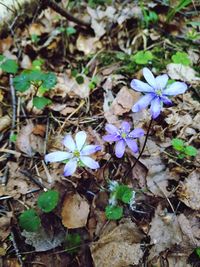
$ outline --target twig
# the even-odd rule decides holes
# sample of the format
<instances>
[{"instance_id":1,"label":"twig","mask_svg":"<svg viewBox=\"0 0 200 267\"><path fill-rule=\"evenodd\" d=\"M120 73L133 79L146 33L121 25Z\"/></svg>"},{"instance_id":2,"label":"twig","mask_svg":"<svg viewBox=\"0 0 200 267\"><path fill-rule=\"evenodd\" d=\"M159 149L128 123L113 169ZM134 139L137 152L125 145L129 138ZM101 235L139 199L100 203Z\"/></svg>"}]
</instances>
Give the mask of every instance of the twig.
<instances>
[{"instance_id":1,"label":"twig","mask_svg":"<svg viewBox=\"0 0 200 267\"><path fill-rule=\"evenodd\" d=\"M25 266L24 265L22 259L21 252L20 254L15 238L14 233L15 232L11 231L11 240L15 251L16 255L21 267Z\"/></svg>"},{"instance_id":2,"label":"twig","mask_svg":"<svg viewBox=\"0 0 200 267\"><path fill-rule=\"evenodd\" d=\"M25 170L20 170L20 172L30 179L32 181L37 185L39 186L39 188L45 191L49 190L37 179L38 178L31 176L33 175L29 174L31 173Z\"/></svg>"},{"instance_id":3,"label":"twig","mask_svg":"<svg viewBox=\"0 0 200 267\"><path fill-rule=\"evenodd\" d=\"M149 124L147 132L143 146L141 151L138 157L131 167L130 170L129 168L125 175L125 177L127 177L136 165L138 162L143 153L146 146L147 141L151 127L153 121L152 117L151 120Z\"/></svg>"},{"instance_id":4,"label":"twig","mask_svg":"<svg viewBox=\"0 0 200 267\"><path fill-rule=\"evenodd\" d=\"M90 28L90 23L88 23L77 18L73 16L67 11L59 6L57 3L52 0L41 0L41 1L43 5L51 8L58 13L67 19L76 23L79 25L86 26L84 27Z\"/></svg>"}]
</instances>

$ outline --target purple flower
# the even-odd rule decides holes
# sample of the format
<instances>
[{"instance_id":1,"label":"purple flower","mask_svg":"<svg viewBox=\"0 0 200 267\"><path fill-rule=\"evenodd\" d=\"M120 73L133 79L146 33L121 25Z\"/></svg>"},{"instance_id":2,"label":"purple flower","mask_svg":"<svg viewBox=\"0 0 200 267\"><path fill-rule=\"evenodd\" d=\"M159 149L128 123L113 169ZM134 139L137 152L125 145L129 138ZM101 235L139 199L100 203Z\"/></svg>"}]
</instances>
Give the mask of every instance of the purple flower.
<instances>
[{"instance_id":1,"label":"purple flower","mask_svg":"<svg viewBox=\"0 0 200 267\"><path fill-rule=\"evenodd\" d=\"M77 166L86 166L92 169L96 169L100 167L98 163L93 159L88 156L89 155L101 150L101 147L97 145L85 145L85 143L87 136L85 132L83 131L79 131L75 136L75 142L70 134L66 135L63 141L63 145L69 150L68 152L60 151L53 152L46 155L45 158L45 162L57 162L62 161L60 162L67 160L67 162L64 168L64 176L69 176L73 174L76 170Z\"/></svg>"},{"instance_id":2,"label":"purple flower","mask_svg":"<svg viewBox=\"0 0 200 267\"><path fill-rule=\"evenodd\" d=\"M184 93L187 89L187 85L183 82L175 82L167 87L168 78L169 78L167 74L161 75L160 75L155 78L151 71L147 68L143 68L143 75L147 83L145 83L139 80L135 79L131 80L131 85L132 89L133 89L140 92L146 93L140 100L133 105L132 110L133 112L137 112L145 108L149 105L151 104L150 111L153 118L154 119L158 117L161 111L163 104L163 103L168 105L172 104L171 100L167 97L169 96L173 96Z\"/></svg>"},{"instance_id":3,"label":"purple flower","mask_svg":"<svg viewBox=\"0 0 200 267\"><path fill-rule=\"evenodd\" d=\"M105 130L110 134L103 136L103 140L109 142L116 142L115 149L115 155L119 158L121 158L123 155L124 154L126 145L135 153L139 152L138 151L138 147L137 144L134 139L137 138L139 138L144 135L144 133L143 129L137 128L139 129L135 129L132 131L130 131L130 125L128 122L124 121L125 122L122 122L120 129L111 124L106 124Z\"/></svg>"}]
</instances>

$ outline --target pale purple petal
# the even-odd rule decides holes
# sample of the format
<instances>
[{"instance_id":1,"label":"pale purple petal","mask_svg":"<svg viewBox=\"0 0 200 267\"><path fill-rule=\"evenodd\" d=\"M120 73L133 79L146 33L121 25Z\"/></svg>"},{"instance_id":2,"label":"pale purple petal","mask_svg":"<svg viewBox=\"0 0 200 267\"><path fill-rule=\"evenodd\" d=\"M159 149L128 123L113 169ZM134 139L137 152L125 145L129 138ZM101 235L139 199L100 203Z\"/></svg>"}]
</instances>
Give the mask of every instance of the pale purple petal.
<instances>
[{"instance_id":1,"label":"pale purple petal","mask_svg":"<svg viewBox=\"0 0 200 267\"><path fill-rule=\"evenodd\" d=\"M163 90L166 86L169 78L167 74L163 74L165 75L160 75L155 78L157 86L158 91L159 90Z\"/></svg>"},{"instance_id":2,"label":"pale purple petal","mask_svg":"<svg viewBox=\"0 0 200 267\"><path fill-rule=\"evenodd\" d=\"M64 170L64 176L70 176L76 171L77 165L77 159L72 159L65 165Z\"/></svg>"},{"instance_id":3,"label":"pale purple petal","mask_svg":"<svg viewBox=\"0 0 200 267\"><path fill-rule=\"evenodd\" d=\"M136 79L133 79L131 82L131 88L137 91L147 93L154 92L154 89L148 84Z\"/></svg>"},{"instance_id":4,"label":"pale purple petal","mask_svg":"<svg viewBox=\"0 0 200 267\"><path fill-rule=\"evenodd\" d=\"M57 152L53 152L46 155L45 155L44 159L46 163L51 162L58 162L68 159L72 157L72 154L68 152L58 151Z\"/></svg>"},{"instance_id":5,"label":"pale purple petal","mask_svg":"<svg viewBox=\"0 0 200 267\"><path fill-rule=\"evenodd\" d=\"M123 155L125 151L125 148L126 144L124 140L121 140L117 142L115 146L115 155L119 158L121 158Z\"/></svg>"},{"instance_id":6,"label":"pale purple petal","mask_svg":"<svg viewBox=\"0 0 200 267\"><path fill-rule=\"evenodd\" d=\"M130 132L130 124L128 122L124 121L121 123L121 129L126 132Z\"/></svg>"},{"instance_id":7,"label":"pale purple petal","mask_svg":"<svg viewBox=\"0 0 200 267\"><path fill-rule=\"evenodd\" d=\"M144 134L144 130L140 128L138 128L134 129L134 130L130 132L129 136L131 136L133 138L139 138L143 136Z\"/></svg>"},{"instance_id":8,"label":"pale purple petal","mask_svg":"<svg viewBox=\"0 0 200 267\"><path fill-rule=\"evenodd\" d=\"M161 111L161 102L158 96L157 99L156 97L153 101L152 99L150 110L151 114L153 118L154 119L158 117Z\"/></svg>"},{"instance_id":9,"label":"pale purple petal","mask_svg":"<svg viewBox=\"0 0 200 267\"><path fill-rule=\"evenodd\" d=\"M82 131L81 131L77 133L75 137L77 149L78 149L80 152L83 147L85 143L87 137L86 132Z\"/></svg>"},{"instance_id":10,"label":"pale purple petal","mask_svg":"<svg viewBox=\"0 0 200 267\"><path fill-rule=\"evenodd\" d=\"M176 95L185 93L185 92L187 89L187 85L183 82L175 82L168 87L168 88L163 91L163 94L166 95L170 95L174 96Z\"/></svg>"},{"instance_id":11,"label":"pale purple petal","mask_svg":"<svg viewBox=\"0 0 200 267\"><path fill-rule=\"evenodd\" d=\"M111 124L106 124L105 128L108 133L110 134L114 134L118 132L118 131L117 127Z\"/></svg>"},{"instance_id":12,"label":"pale purple petal","mask_svg":"<svg viewBox=\"0 0 200 267\"><path fill-rule=\"evenodd\" d=\"M172 101L166 96L162 96L160 97L163 103L167 105L171 105L172 103Z\"/></svg>"},{"instance_id":13,"label":"pale purple petal","mask_svg":"<svg viewBox=\"0 0 200 267\"><path fill-rule=\"evenodd\" d=\"M138 151L138 147L136 142L132 139L126 139L126 142L129 148L135 153L139 152Z\"/></svg>"},{"instance_id":14,"label":"pale purple petal","mask_svg":"<svg viewBox=\"0 0 200 267\"><path fill-rule=\"evenodd\" d=\"M75 147L75 143L71 135L69 134L65 136L62 143L64 143L62 144L70 150L70 151L74 151Z\"/></svg>"},{"instance_id":15,"label":"pale purple petal","mask_svg":"<svg viewBox=\"0 0 200 267\"><path fill-rule=\"evenodd\" d=\"M121 138L119 135L115 134L109 134L111 135L106 135L102 137L103 140L107 142L114 142L120 140Z\"/></svg>"},{"instance_id":16,"label":"pale purple petal","mask_svg":"<svg viewBox=\"0 0 200 267\"><path fill-rule=\"evenodd\" d=\"M97 145L88 145L84 147L83 148L80 153L82 155L89 155L94 153L100 150L101 150L101 146Z\"/></svg>"},{"instance_id":17,"label":"pale purple petal","mask_svg":"<svg viewBox=\"0 0 200 267\"><path fill-rule=\"evenodd\" d=\"M86 166L92 169L96 169L100 167L98 162L97 162L93 159L89 157L85 156L81 156L80 159Z\"/></svg>"},{"instance_id":18,"label":"pale purple petal","mask_svg":"<svg viewBox=\"0 0 200 267\"><path fill-rule=\"evenodd\" d=\"M155 94L146 94L146 95L140 98L138 102L137 102L133 105L132 110L133 112L137 112L147 107L151 102L155 96Z\"/></svg>"},{"instance_id":19,"label":"pale purple petal","mask_svg":"<svg viewBox=\"0 0 200 267\"><path fill-rule=\"evenodd\" d=\"M143 75L145 79L148 83L152 87L155 89L157 89L157 86L156 81L153 74L152 73L148 68L144 68L143 71Z\"/></svg>"}]
</instances>

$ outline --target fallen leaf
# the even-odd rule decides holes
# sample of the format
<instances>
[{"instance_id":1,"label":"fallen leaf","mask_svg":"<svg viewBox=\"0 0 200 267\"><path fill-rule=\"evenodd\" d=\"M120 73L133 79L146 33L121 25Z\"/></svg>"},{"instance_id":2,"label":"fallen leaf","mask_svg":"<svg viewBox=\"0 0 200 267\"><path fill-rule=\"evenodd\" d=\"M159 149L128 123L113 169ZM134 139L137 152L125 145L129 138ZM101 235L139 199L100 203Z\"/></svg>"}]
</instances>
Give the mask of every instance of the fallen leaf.
<instances>
[{"instance_id":1,"label":"fallen leaf","mask_svg":"<svg viewBox=\"0 0 200 267\"><path fill-rule=\"evenodd\" d=\"M11 117L8 115L6 115L0 118L0 132L4 130L10 126L11 124Z\"/></svg>"},{"instance_id":2,"label":"fallen leaf","mask_svg":"<svg viewBox=\"0 0 200 267\"><path fill-rule=\"evenodd\" d=\"M0 240L2 241L6 239L10 233L10 229L11 225L10 226L11 220L12 216L13 218L13 213L11 212L2 212L0 223Z\"/></svg>"},{"instance_id":3,"label":"fallen leaf","mask_svg":"<svg viewBox=\"0 0 200 267\"><path fill-rule=\"evenodd\" d=\"M98 38L94 37L90 37L79 34L78 38L76 42L77 49L80 51L84 52L85 55L87 55L91 53L95 53L97 50L102 48L102 45Z\"/></svg>"},{"instance_id":4,"label":"fallen leaf","mask_svg":"<svg viewBox=\"0 0 200 267\"><path fill-rule=\"evenodd\" d=\"M137 227L136 224L129 219L124 219L119 225L109 232L101 236L99 240L91 245L91 252L95 267L108 267L112 266L119 267L124 267L135 264L137 265L143 256L143 252L141 248L140 243L143 237L144 237Z\"/></svg>"},{"instance_id":5,"label":"fallen leaf","mask_svg":"<svg viewBox=\"0 0 200 267\"><path fill-rule=\"evenodd\" d=\"M200 169L198 169L194 171L180 184L180 187L178 191L178 198L186 205L192 209L197 210L199 210L200 208Z\"/></svg>"},{"instance_id":6,"label":"fallen leaf","mask_svg":"<svg viewBox=\"0 0 200 267\"><path fill-rule=\"evenodd\" d=\"M85 227L87 223L88 216L90 209L88 202L78 194L77 193L75 194L71 193L73 194L68 194L65 198L63 203L61 215L62 217L62 222L64 226L70 229L80 228L81 227Z\"/></svg>"}]
</instances>

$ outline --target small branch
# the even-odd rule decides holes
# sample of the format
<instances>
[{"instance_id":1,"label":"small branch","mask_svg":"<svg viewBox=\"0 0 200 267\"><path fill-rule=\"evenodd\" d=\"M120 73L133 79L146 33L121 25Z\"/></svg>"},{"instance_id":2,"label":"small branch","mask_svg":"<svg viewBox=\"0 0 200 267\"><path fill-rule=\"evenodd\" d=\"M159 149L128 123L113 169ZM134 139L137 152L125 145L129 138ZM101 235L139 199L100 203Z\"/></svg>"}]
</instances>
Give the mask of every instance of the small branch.
<instances>
[{"instance_id":1,"label":"small branch","mask_svg":"<svg viewBox=\"0 0 200 267\"><path fill-rule=\"evenodd\" d=\"M129 168L125 175L125 177L127 177L136 165L138 162L143 153L146 146L146 145L148 138L151 127L153 121L152 117L151 120L149 124L147 132L143 146L141 151L138 157L131 167L130 170Z\"/></svg>"},{"instance_id":2,"label":"small branch","mask_svg":"<svg viewBox=\"0 0 200 267\"><path fill-rule=\"evenodd\" d=\"M32 181L38 186L39 186L39 188L45 191L49 190L35 177L30 174L31 173L25 170L20 170L21 173L27 177Z\"/></svg>"},{"instance_id":3,"label":"small branch","mask_svg":"<svg viewBox=\"0 0 200 267\"><path fill-rule=\"evenodd\" d=\"M83 26L91 28L90 27L90 23L88 23L77 18L73 16L67 11L59 6L57 3L52 0L41 0L41 1L43 5L51 8L58 13L67 19L67 20L72 21L78 24L78 25L82 25Z\"/></svg>"},{"instance_id":4,"label":"small branch","mask_svg":"<svg viewBox=\"0 0 200 267\"><path fill-rule=\"evenodd\" d=\"M24 265L22 259L22 257L19 251L15 238L14 232L12 230L11 232L11 240L16 254L18 261L19 262L21 267L25 266Z\"/></svg>"}]
</instances>

